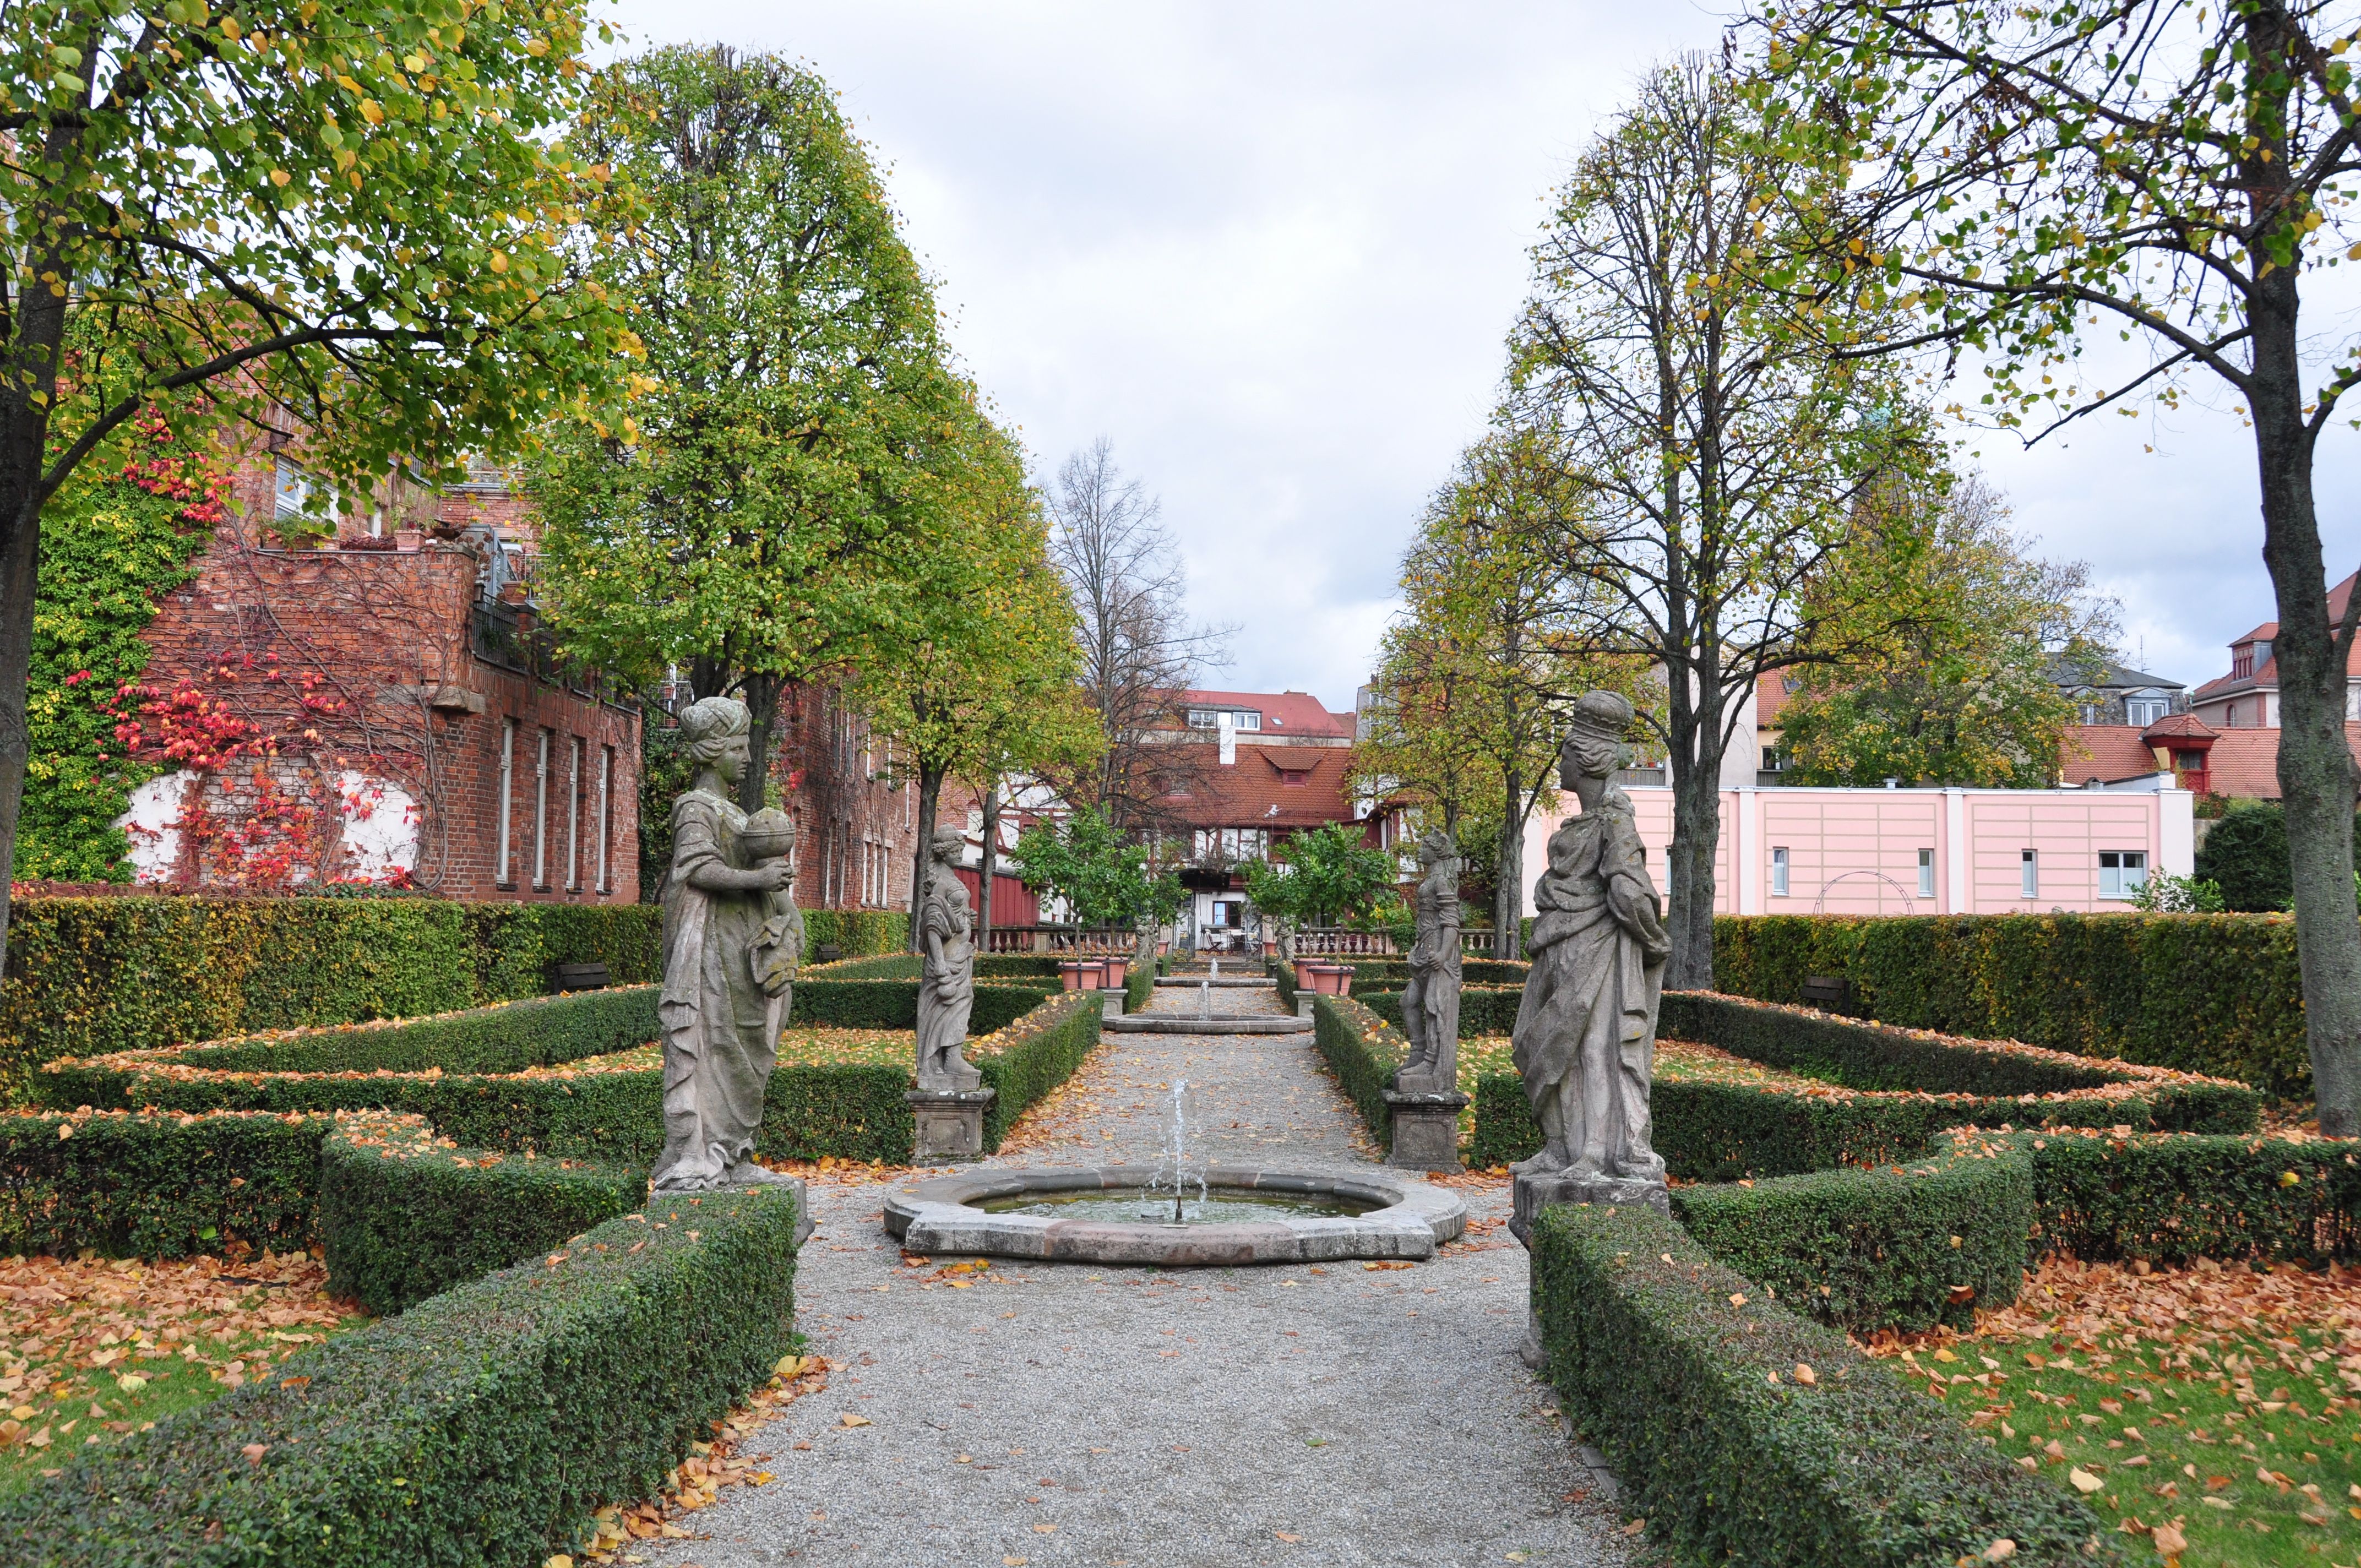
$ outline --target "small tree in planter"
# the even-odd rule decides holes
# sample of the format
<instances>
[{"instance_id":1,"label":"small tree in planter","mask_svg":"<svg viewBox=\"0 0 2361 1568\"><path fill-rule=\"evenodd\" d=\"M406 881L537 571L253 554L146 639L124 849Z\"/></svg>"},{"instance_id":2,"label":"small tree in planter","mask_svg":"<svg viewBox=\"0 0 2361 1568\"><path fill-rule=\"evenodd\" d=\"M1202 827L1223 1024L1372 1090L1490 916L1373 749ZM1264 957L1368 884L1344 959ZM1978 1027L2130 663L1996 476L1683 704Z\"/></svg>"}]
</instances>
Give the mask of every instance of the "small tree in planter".
<instances>
[{"instance_id":1,"label":"small tree in planter","mask_svg":"<svg viewBox=\"0 0 2361 1568\"><path fill-rule=\"evenodd\" d=\"M1276 861L1249 862L1246 868L1246 892L1256 908L1279 920L1283 927L1337 924L1367 917L1396 895L1397 871L1391 857L1382 850L1362 845L1357 828L1341 822L1295 834L1275 849Z\"/></svg>"},{"instance_id":2,"label":"small tree in planter","mask_svg":"<svg viewBox=\"0 0 2361 1568\"><path fill-rule=\"evenodd\" d=\"M1146 846L1127 840L1098 811L1083 807L1061 825L1038 824L1021 833L1015 853L1022 867L1021 879L1029 889L1050 892L1065 901L1078 924L1086 929L1105 927L1136 927L1145 921L1167 921L1178 911L1184 894L1176 876L1157 871ZM1152 931L1146 935L1141 961L1152 961Z\"/></svg>"}]
</instances>

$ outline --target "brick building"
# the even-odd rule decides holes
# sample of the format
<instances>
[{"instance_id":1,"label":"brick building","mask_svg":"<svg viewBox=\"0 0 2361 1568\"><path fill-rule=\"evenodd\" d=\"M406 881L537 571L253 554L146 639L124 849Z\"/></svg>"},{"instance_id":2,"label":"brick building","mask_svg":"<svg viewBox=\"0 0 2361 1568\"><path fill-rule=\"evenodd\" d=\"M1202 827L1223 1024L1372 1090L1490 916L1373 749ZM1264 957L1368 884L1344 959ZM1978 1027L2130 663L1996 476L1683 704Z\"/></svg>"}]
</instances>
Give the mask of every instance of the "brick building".
<instances>
[{"instance_id":1,"label":"brick building","mask_svg":"<svg viewBox=\"0 0 2361 1568\"><path fill-rule=\"evenodd\" d=\"M559 670L536 628L529 590L533 536L525 505L491 469L445 493L394 476L363 504L339 505L336 536L316 548L285 548L276 525L302 512L310 485L301 469L266 449L234 467L229 520L215 530L192 582L164 598L145 636L154 652L135 715L150 747L195 734L221 743L181 746L190 764L138 788L126 820L138 880L194 887L342 880L408 883L453 898L626 903L639 898L638 818L641 718L636 707L590 676Z\"/></svg>"}]
</instances>

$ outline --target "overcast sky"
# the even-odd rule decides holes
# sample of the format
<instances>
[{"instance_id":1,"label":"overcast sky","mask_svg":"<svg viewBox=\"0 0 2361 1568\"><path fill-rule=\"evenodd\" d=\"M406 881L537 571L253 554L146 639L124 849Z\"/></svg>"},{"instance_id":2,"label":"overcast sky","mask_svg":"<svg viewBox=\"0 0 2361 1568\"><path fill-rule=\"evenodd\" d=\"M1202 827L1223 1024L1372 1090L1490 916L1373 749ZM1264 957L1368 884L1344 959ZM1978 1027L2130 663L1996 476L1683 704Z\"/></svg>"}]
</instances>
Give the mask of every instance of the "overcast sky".
<instances>
[{"instance_id":1,"label":"overcast sky","mask_svg":"<svg viewBox=\"0 0 2361 1568\"><path fill-rule=\"evenodd\" d=\"M829 80L884 166L909 238L939 281L958 352L1046 470L1100 434L1157 495L1187 555L1194 613L1240 626L1235 663L1209 684L1251 690L1300 689L1347 708L1392 606L1395 564L1420 507L1490 408L1546 193L1650 61L1717 42L1724 5L1565 0L1552 4L1289 3L1076 4L622 0L613 13L636 43L717 41L803 57ZM2084 559L2125 608L2126 653L2192 685L2227 669L2226 641L2270 616L2249 436L2217 398L2185 408L2168 426L2113 418L2056 449L1979 440L1982 464L2049 554ZM2333 577L2361 565L2361 536L2347 508L2361 432L2328 440L2319 496Z\"/></svg>"}]
</instances>

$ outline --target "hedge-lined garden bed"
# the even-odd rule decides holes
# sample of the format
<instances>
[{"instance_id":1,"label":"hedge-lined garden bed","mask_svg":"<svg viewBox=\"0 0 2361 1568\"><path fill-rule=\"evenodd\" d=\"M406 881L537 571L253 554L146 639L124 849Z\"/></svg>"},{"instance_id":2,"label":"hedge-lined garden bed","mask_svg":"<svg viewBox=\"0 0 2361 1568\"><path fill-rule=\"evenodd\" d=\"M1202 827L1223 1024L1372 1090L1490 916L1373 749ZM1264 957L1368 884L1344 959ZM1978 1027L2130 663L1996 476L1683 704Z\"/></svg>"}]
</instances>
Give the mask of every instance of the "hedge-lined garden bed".
<instances>
[{"instance_id":1,"label":"hedge-lined garden bed","mask_svg":"<svg viewBox=\"0 0 2361 1568\"><path fill-rule=\"evenodd\" d=\"M1635 1511L1684 1559L1814 1568L1888 1568L1984 1561L1997 1541L2014 1542L2010 1562L2050 1567L2125 1561L2118 1541L2092 1511L2060 1487L2006 1461L1941 1407L1861 1355L1841 1334L1788 1311L1672 1223L1643 1209L1563 1205L1543 1211L1532 1229L1532 1299L1552 1380L1579 1431L1604 1452Z\"/></svg>"},{"instance_id":2,"label":"hedge-lined garden bed","mask_svg":"<svg viewBox=\"0 0 2361 1568\"><path fill-rule=\"evenodd\" d=\"M38 1062L72 1051L88 1054L218 1038L267 1029L433 1014L546 992L559 962L604 962L619 984L657 979L660 912L652 906L466 903L423 898L225 899L125 896L96 898L27 898L13 905L5 986L0 986L0 1103L20 1098Z\"/></svg>"},{"instance_id":3,"label":"hedge-lined garden bed","mask_svg":"<svg viewBox=\"0 0 2361 1568\"><path fill-rule=\"evenodd\" d=\"M1883 1022L1985 1039L2013 1039L2080 1055L2114 1058L2234 1078L2290 1097L2310 1094L2310 1072L2293 920L2278 915L2120 915L1897 916L1717 916L1715 977L1718 991L1771 1002L1799 1003L1807 976L1836 976L1850 982L1854 1012Z\"/></svg>"},{"instance_id":4,"label":"hedge-lined garden bed","mask_svg":"<svg viewBox=\"0 0 2361 1568\"><path fill-rule=\"evenodd\" d=\"M653 1046L655 987L569 995L417 1020L307 1030L203 1045L50 1062L40 1074L40 1098L57 1108L247 1110L303 1114L375 1109L418 1115L467 1147L553 1154L646 1168L663 1146L661 1049ZM905 1025L858 1026L805 1022L814 1014L847 1018L915 1015L917 985L889 981L798 982L794 1025L781 1036L779 1065L769 1082L758 1153L767 1158L907 1162L916 1127L904 1096L913 1083L914 1042ZM1018 987L978 987L979 1030L968 1054L999 1094L986 1129L989 1148L1038 1097L1067 1076L1098 1039L1098 996Z\"/></svg>"},{"instance_id":5,"label":"hedge-lined garden bed","mask_svg":"<svg viewBox=\"0 0 2361 1568\"><path fill-rule=\"evenodd\" d=\"M763 1380L790 1343L796 1213L792 1195L776 1188L684 1199L610 1220L517 1266L445 1291L361 1333L344 1335L274 1366L272 1376L133 1436L106 1454L75 1459L54 1483L0 1503L0 1535L43 1568L119 1568L212 1560L359 1568L391 1563L534 1563L588 1535L591 1511L614 1498L647 1496L733 1400Z\"/></svg>"},{"instance_id":6,"label":"hedge-lined garden bed","mask_svg":"<svg viewBox=\"0 0 2361 1568\"><path fill-rule=\"evenodd\" d=\"M1315 998L1313 1011L1316 1047L1337 1078L1340 1088L1353 1102L1379 1147L1390 1149L1390 1116L1382 1097L1393 1074L1408 1056L1408 1043L1395 1028L1355 999L1322 995Z\"/></svg>"}]
</instances>

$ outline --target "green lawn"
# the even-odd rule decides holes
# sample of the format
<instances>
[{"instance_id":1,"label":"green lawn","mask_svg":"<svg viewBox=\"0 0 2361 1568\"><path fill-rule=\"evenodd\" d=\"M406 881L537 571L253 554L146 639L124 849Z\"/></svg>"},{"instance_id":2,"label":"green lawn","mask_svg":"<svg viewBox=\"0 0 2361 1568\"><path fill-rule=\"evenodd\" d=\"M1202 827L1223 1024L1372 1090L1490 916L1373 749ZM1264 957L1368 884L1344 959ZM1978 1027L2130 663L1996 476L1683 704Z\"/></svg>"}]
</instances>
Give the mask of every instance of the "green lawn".
<instances>
[{"instance_id":1,"label":"green lawn","mask_svg":"<svg viewBox=\"0 0 2361 1568\"><path fill-rule=\"evenodd\" d=\"M2361 1409L2345 1376L2361 1380L2361 1340L2318 1324L2257 1323L2244 1332L2201 1326L2111 1325L2099 1331L1969 1341L1901 1354L1977 1431L1995 1439L2001 1452L2086 1494L2102 1517L2138 1535L2171 1522L2187 1539L2183 1564L2246 1568L2267 1564L2353 1564L2361 1560Z\"/></svg>"}]
</instances>

